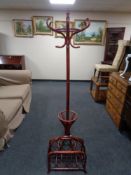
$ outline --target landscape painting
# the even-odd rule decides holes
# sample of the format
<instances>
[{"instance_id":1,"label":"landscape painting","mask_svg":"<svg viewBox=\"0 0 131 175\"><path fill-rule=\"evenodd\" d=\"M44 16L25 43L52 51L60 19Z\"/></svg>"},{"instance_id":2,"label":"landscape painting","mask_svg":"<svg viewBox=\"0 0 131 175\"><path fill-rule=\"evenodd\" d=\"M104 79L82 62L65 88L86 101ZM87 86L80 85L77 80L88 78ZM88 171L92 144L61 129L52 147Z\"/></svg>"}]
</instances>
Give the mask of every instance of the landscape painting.
<instances>
[{"instance_id":1,"label":"landscape painting","mask_svg":"<svg viewBox=\"0 0 131 175\"><path fill-rule=\"evenodd\" d=\"M102 45L104 44L105 36L106 25L106 21L102 20L91 20L90 22L90 26L85 30L75 35L74 40L74 44L89 44L98 45ZM77 20L76 18L75 23L75 28L76 28L80 29L84 27L84 20Z\"/></svg>"},{"instance_id":2,"label":"landscape painting","mask_svg":"<svg viewBox=\"0 0 131 175\"><path fill-rule=\"evenodd\" d=\"M65 28L66 28L66 21L55 21L55 28L60 28L58 29ZM55 32L55 37L58 38L62 38L64 37L60 34ZM70 20L70 28L73 28L74 26L74 22L71 22Z\"/></svg>"},{"instance_id":3,"label":"landscape painting","mask_svg":"<svg viewBox=\"0 0 131 175\"><path fill-rule=\"evenodd\" d=\"M15 19L13 20L14 24L14 32L16 37L33 37L33 33L32 20L17 19Z\"/></svg>"},{"instance_id":4,"label":"landscape painting","mask_svg":"<svg viewBox=\"0 0 131 175\"><path fill-rule=\"evenodd\" d=\"M46 22L48 18L50 23L51 21L53 25L53 17L49 16L34 16L33 19L33 24L34 34L37 35L53 35L53 32L48 28Z\"/></svg>"}]
</instances>

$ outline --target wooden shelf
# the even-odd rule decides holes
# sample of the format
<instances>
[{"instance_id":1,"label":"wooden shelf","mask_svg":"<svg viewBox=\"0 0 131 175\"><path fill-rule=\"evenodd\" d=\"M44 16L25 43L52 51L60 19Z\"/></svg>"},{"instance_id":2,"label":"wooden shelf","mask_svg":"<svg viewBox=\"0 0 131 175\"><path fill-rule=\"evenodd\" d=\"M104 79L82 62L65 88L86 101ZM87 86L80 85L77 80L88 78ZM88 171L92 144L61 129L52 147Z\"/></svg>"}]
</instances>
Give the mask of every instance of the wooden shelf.
<instances>
[{"instance_id":1,"label":"wooden shelf","mask_svg":"<svg viewBox=\"0 0 131 175\"><path fill-rule=\"evenodd\" d=\"M99 90L99 94L98 91L94 90L92 90L91 93L92 96L95 101L98 102L103 101L103 103L106 99L107 90Z\"/></svg>"},{"instance_id":2,"label":"wooden shelf","mask_svg":"<svg viewBox=\"0 0 131 175\"><path fill-rule=\"evenodd\" d=\"M25 69L25 59L23 55L0 55L0 69L16 69L20 70Z\"/></svg>"},{"instance_id":3,"label":"wooden shelf","mask_svg":"<svg viewBox=\"0 0 131 175\"><path fill-rule=\"evenodd\" d=\"M125 27L112 27L110 28L106 28L106 41L105 48L104 61L106 62L110 62L112 64L113 61L117 51L118 45L118 40L123 40L125 31Z\"/></svg>"},{"instance_id":4,"label":"wooden shelf","mask_svg":"<svg viewBox=\"0 0 131 175\"><path fill-rule=\"evenodd\" d=\"M106 101L106 97L107 91L108 83L107 79L102 79L102 81L98 80L98 78L94 76L91 78L90 91L90 92L93 98L96 102L105 102Z\"/></svg>"},{"instance_id":5,"label":"wooden shelf","mask_svg":"<svg viewBox=\"0 0 131 175\"><path fill-rule=\"evenodd\" d=\"M94 76L91 78L91 82L92 80L96 85L97 86L106 87L108 84L108 78L110 77L105 76L101 76L101 79L98 80L98 78Z\"/></svg>"}]
</instances>

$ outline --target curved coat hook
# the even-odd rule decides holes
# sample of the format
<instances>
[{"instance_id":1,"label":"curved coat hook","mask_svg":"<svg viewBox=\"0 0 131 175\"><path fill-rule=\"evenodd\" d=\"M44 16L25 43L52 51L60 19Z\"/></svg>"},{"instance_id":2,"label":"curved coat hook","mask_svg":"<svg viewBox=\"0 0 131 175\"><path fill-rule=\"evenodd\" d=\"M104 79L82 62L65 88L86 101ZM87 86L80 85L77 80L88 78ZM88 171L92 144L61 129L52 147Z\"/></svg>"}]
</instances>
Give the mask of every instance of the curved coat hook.
<instances>
[{"instance_id":1,"label":"curved coat hook","mask_svg":"<svg viewBox=\"0 0 131 175\"><path fill-rule=\"evenodd\" d=\"M60 34L65 38L66 38L65 34L63 33L63 29L56 29L51 26L52 22L49 22L50 18L48 18L46 22L48 28L55 32ZM56 48L63 48L66 44L66 42L64 42L64 44L60 46L56 46ZM66 41L67 40L65 40L65 41Z\"/></svg>"},{"instance_id":2,"label":"curved coat hook","mask_svg":"<svg viewBox=\"0 0 131 175\"><path fill-rule=\"evenodd\" d=\"M80 29L74 28L69 28L68 31L67 30L67 28L56 28L56 29L51 26L52 24L52 22L49 22L50 18L48 18L46 22L48 28L49 28L53 31L60 34L64 37L64 41L65 40L63 45L59 46L55 46L58 48L63 48L67 43L73 47L74 48L80 48L80 46L74 46L71 42L71 40L75 34L79 33L83 31L89 27L90 25L90 21L87 17L84 22L85 25L86 26ZM69 35L71 32L71 35L68 36L68 39L67 36L67 32L70 32L69 33ZM69 13L67 13L67 19L69 20ZM69 21L68 22L66 20L66 26Z\"/></svg>"}]
</instances>

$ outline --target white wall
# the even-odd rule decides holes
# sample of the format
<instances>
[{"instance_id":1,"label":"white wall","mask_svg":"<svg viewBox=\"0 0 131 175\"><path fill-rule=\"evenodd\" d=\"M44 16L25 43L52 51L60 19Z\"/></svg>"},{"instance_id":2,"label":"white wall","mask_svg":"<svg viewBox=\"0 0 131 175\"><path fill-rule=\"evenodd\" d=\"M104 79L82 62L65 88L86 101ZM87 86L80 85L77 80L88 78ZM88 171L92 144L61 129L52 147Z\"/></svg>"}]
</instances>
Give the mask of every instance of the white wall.
<instances>
[{"instance_id":1,"label":"white wall","mask_svg":"<svg viewBox=\"0 0 131 175\"><path fill-rule=\"evenodd\" d=\"M14 33L13 28L12 19L31 19L32 16L53 16L54 20L65 20L66 12L38 11L19 11L1 10L0 13L0 54L20 54L25 55L26 62L26 66L32 71L33 79L65 79L65 48L61 49L55 48L55 45L61 45L63 40L60 38L55 38L54 36L36 35L32 38L24 38L14 37ZM71 79L76 80L89 80L93 73L95 63L100 63L101 60L103 60L104 52L104 46L90 45L81 45L80 49L75 49L71 48ZM108 23L108 27L126 27L125 35L124 39L130 39L131 23L131 14L102 13L72 12L71 11L70 16L71 20L78 19L84 19L87 17L91 19L106 20Z\"/></svg>"}]
</instances>

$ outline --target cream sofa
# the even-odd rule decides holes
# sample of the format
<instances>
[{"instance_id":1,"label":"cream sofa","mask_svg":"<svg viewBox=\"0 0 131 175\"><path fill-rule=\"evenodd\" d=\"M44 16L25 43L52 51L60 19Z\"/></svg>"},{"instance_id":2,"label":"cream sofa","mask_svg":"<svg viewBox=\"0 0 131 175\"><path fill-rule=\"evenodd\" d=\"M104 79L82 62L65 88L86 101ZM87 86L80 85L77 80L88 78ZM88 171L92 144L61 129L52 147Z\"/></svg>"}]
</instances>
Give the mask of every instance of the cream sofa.
<instances>
[{"instance_id":1,"label":"cream sofa","mask_svg":"<svg viewBox=\"0 0 131 175\"><path fill-rule=\"evenodd\" d=\"M0 70L0 150L2 150L8 141L14 136L14 132L16 128L20 125L24 118L26 113L28 113L30 109L31 97L31 72L28 70Z\"/></svg>"}]
</instances>

